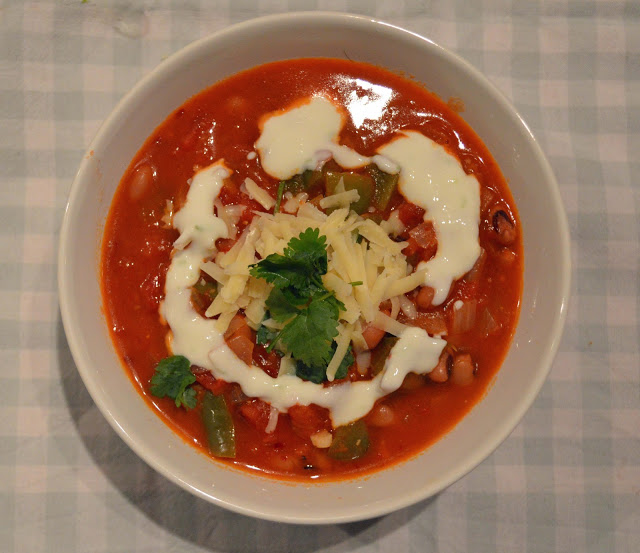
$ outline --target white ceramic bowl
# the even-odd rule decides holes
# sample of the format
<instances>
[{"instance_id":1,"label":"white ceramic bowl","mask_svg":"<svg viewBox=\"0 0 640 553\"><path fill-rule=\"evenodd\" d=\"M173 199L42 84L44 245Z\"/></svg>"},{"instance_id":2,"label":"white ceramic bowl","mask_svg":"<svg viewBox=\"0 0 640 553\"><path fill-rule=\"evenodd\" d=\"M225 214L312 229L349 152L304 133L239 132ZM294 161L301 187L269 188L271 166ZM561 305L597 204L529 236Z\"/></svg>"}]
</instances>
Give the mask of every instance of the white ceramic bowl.
<instances>
[{"instance_id":1,"label":"white ceramic bowl","mask_svg":"<svg viewBox=\"0 0 640 553\"><path fill-rule=\"evenodd\" d=\"M263 18L236 25L190 45L159 65L117 105L89 148L73 184L61 234L59 256L59 291L62 316L70 348L80 373L92 397L111 425L138 455L166 477L196 495L237 512L271 520L302 523L329 523L359 520L385 514L431 496L457 480L486 458L516 426L543 384L560 341L569 290L570 259L568 226L553 173L530 131L507 100L473 67L429 40L393 26L364 17L340 14L300 13ZM425 452L407 462L363 479L325 484L292 484L270 480L224 467L187 445L154 414L132 385L115 352L101 308L98 263L103 227L113 194L132 157L155 128L185 100L220 79L244 69L275 60L299 57L341 57L345 56L414 75L442 98L457 97L464 101L464 117L484 141L502 169L517 203L523 228L525 259L524 291L519 325L510 351L490 392L455 429Z\"/></svg>"}]
</instances>

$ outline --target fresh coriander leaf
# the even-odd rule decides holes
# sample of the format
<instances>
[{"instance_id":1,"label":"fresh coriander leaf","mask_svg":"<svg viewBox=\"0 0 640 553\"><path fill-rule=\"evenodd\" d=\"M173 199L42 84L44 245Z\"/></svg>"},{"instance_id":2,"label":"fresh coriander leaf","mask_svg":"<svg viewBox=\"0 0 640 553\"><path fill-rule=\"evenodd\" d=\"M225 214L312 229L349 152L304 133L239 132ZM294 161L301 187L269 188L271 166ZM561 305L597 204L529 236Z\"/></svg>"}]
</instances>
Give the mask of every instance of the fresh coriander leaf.
<instances>
[{"instance_id":1,"label":"fresh coriander leaf","mask_svg":"<svg viewBox=\"0 0 640 553\"><path fill-rule=\"evenodd\" d=\"M256 344L263 345L271 343L276 337L277 333L262 324L258 329L256 335Z\"/></svg>"},{"instance_id":2,"label":"fresh coriander leaf","mask_svg":"<svg viewBox=\"0 0 640 553\"><path fill-rule=\"evenodd\" d=\"M272 284L277 288L283 288L291 286L299 289L303 288L307 285L309 278L309 269L307 265L297 259L293 259L277 254L271 254L256 264L252 265L249 273L254 277L263 279Z\"/></svg>"},{"instance_id":3,"label":"fresh coriander leaf","mask_svg":"<svg viewBox=\"0 0 640 553\"><path fill-rule=\"evenodd\" d=\"M327 380L326 373L326 366L309 366L299 360L296 364L296 375L301 379L310 381L314 383L319 384ZM354 363L354 359L351 348L350 346L346 354L336 372L335 376L335 380L339 380L345 378L347 375L349 367ZM332 358L335 353L336 345L334 341L331 356Z\"/></svg>"},{"instance_id":4,"label":"fresh coriander leaf","mask_svg":"<svg viewBox=\"0 0 640 553\"><path fill-rule=\"evenodd\" d=\"M347 375L349 367L355 362L354 356L353 355L351 346L350 345L343 359L336 372L334 379L339 380L345 378Z\"/></svg>"},{"instance_id":5,"label":"fresh coriander leaf","mask_svg":"<svg viewBox=\"0 0 640 553\"><path fill-rule=\"evenodd\" d=\"M285 257L296 260L304 264L307 268L310 277L326 274L328 266L328 262L326 246L326 236L319 236L319 229L308 228L296 238L292 238L284 252Z\"/></svg>"},{"instance_id":6,"label":"fresh coriander leaf","mask_svg":"<svg viewBox=\"0 0 640 553\"><path fill-rule=\"evenodd\" d=\"M302 380L309 381L316 384L320 384L326 380L326 367L313 366L309 366L302 362L297 360L296 365L296 376Z\"/></svg>"},{"instance_id":7,"label":"fresh coriander leaf","mask_svg":"<svg viewBox=\"0 0 640 553\"><path fill-rule=\"evenodd\" d=\"M267 299L265 304L274 320L280 322L286 322L299 313L299 310L294 302L292 302L290 297L281 290L277 288L274 288Z\"/></svg>"},{"instance_id":8,"label":"fresh coriander leaf","mask_svg":"<svg viewBox=\"0 0 640 553\"><path fill-rule=\"evenodd\" d=\"M308 290L312 287L322 287L321 276L326 273L328 264L326 246L326 237L318 235L320 230L309 228L297 237L290 240L282 255L278 254L272 254L251 267L250 274L257 278L262 278L271 283L277 288L285 288L290 287L302 292Z\"/></svg>"},{"instance_id":9,"label":"fresh coriander leaf","mask_svg":"<svg viewBox=\"0 0 640 553\"><path fill-rule=\"evenodd\" d=\"M155 374L152 376L150 389L152 394L161 398L167 396L174 399L176 407L194 408L196 405L196 394L193 388L188 387L197 380L190 370L190 362L186 357L179 355L166 358L159 362L155 369Z\"/></svg>"},{"instance_id":10,"label":"fresh coriander leaf","mask_svg":"<svg viewBox=\"0 0 640 553\"><path fill-rule=\"evenodd\" d=\"M183 406L189 409L193 409L196 405L197 401L195 388L189 386L185 388L185 389L182 395L182 398L180 402ZM177 404L178 400L176 398L176 406L181 406Z\"/></svg>"},{"instance_id":11,"label":"fresh coriander leaf","mask_svg":"<svg viewBox=\"0 0 640 553\"><path fill-rule=\"evenodd\" d=\"M340 311L344 311L346 309L343 303L335 296L333 292L330 292L323 288L322 289L314 290L311 297L312 302L321 302L325 304L326 309L330 309L337 323Z\"/></svg>"},{"instance_id":12,"label":"fresh coriander leaf","mask_svg":"<svg viewBox=\"0 0 640 553\"><path fill-rule=\"evenodd\" d=\"M314 300L283 328L279 336L279 340L286 348L293 358L311 366L326 366L331 359L332 341L337 334L338 314L333 304L326 300Z\"/></svg>"},{"instance_id":13,"label":"fresh coriander leaf","mask_svg":"<svg viewBox=\"0 0 640 553\"><path fill-rule=\"evenodd\" d=\"M250 271L252 276L264 279L275 285L266 301L271 318L286 325L270 342L268 349L271 350L278 346L278 351L289 353L294 359L309 367L321 367L323 375L332 356L333 340L336 335L340 311L346 308L336 297L334 293L327 290L322 283L321 276L326 273L328 264L325 236L320 236L319 229L309 228L290 240L282 255L272 254L253 266Z\"/></svg>"}]
</instances>

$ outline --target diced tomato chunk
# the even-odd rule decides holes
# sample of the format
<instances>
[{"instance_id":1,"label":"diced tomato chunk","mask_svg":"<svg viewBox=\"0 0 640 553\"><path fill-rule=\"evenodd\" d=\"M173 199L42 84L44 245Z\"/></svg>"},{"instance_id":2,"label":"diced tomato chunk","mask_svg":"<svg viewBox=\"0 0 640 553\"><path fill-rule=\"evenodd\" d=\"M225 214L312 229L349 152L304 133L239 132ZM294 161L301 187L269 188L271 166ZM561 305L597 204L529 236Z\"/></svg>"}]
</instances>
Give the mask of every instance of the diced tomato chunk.
<instances>
[{"instance_id":1,"label":"diced tomato chunk","mask_svg":"<svg viewBox=\"0 0 640 553\"><path fill-rule=\"evenodd\" d=\"M267 374L273 378L277 378L280 368L280 356L274 351L267 352L267 348L261 344L256 344L253 350L253 361L255 365L263 370Z\"/></svg>"},{"instance_id":2,"label":"diced tomato chunk","mask_svg":"<svg viewBox=\"0 0 640 553\"><path fill-rule=\"evenodd\" d=\"M251 337L251 330L248 325L245 316L238 313L232 319L229 324L225 333L225 339L229 339L235 335L242 335L247 337Z\"/></svg>"},{"instance_id":3,"label":"diced tomato chunk","mask_svg":"<svg viewBox=\"0 0 640 553\"><path fill-rule=\"evenodd\" d=\"M293 429L300 437L308 439L313 434L322 430L331 430L332 426L328 410L315 404L311 404L306 406L302 405L295 405L289 408L288 411Z\"/></svg>"},{"instance_id":4,"label":"diced tomato chunk","mask_svg":"<svg viewBox=\"0 0 640 553\"><path fill-rule=\"evenodd\" d=\"M428 249L437 247L437 239L434 227L432 221L423 221L412 228L409 232L410 236L414 238L420 247L424 249Z\"/></svg>"},{"instance_id":5,"label":"diced tomato chunk","mask_svg":"<svg viewBox=\"0 0 640 553\"><path fill-rule=\"evenodd\" d=\"M230 179L226 179L220 191L219 196L220 200L223 205L232 205L242 203L242 194L239 187Z\"/></svg>"},{"instance_id":6,"label":"diced tomato chunk","mask_svg":"<svg viewBox=\"0 0 640 553\"><path fill-rule=\"evenodd\" d=\"M362 335L367 345L369 350L374 349L379 343L387 332L372 325L372 323L368 323L362 331ZM391 312L391 306L390 302L384 302L380 306L380 311L389 316Z\"/></svg>"},{"instance_id":7,"label":"diced tomato chunk","mask_svg":"<svg viewBox=\"0 0 640 553\"><path fill-rule=\"evenodd\" d=\"M271 408L269 404L257 398L252 398L242 403L238 408L242 416L257 429L263 433L268 425L270 412Z\"/></svg>"},{"instance_id":8,"label":"diced tomato chunk","mask_svg":"<svg viewBox=\"0 0 640 553\"><path fill-rule=\"evenodd\" d=\"M378 328L369 323L362 331L362 335L367 344L369 350L375 348L382 339L386 333L385 331Z\"/></svg>"},{"instance_id":9,"label":"diced tomato chunk","mask_svg":"<svg viewBox=\"0 0 640 553\"><path fill-rule=\"evenodd\" d=\"M230 323L227 330L224 335L226 343L235 354L239 358L248 365L252 365L253 355L253 351L255 344L255 340L252 329L248 325L244 315L237 314L233 318Z\"/></svg>"},{"instance_id":10,"label":"diced tomato chunk","mask_svg":"<svg viewBox=\"0 0 640 553\"><path fill-rule=\"evenodd\" d=\"M410 237L406 240L408 244L401 252L408 258L410 258L416 254L420 249L418 244L414 238Z\"/></svg>"},{"instance_id":11,"label":"diced tomato chunk","mask_svg":"<svg viewBox=\"0 0 640 553\"><path fill-rule=\"evenodd\" d=\"M422 286L419 291L415 299L416 306L420 309L429 309L432 305L433 299L435 294L435 290L429 286Z\"/></svg>"},{"instance_id":12,"label":"diced tomato chunk","mask_svg":"<svg viewBox=\"0 0 640 553\"><path fill-rule=\"evenodd\" d=\"M403 224L408 228L412 228L422 222L424 217L425 211L424 209L414 204L408 202L404 202L397 208L399 217Z\"/></svg>"},{"instance_id":13,"label":"diced tomato chunk","mask_svg":"<svg viewBox=\"0 0 640 553\"><path fill-rule=\"evenodd\" d=\"M208 370L200 367L194 366L191 370L195 377L198 383L215 395L219 395L225 392L230 386L230 384L223 380L215 378Z\"/></svg>"},{"instance_id":14,"label":"diced tomato chunk","mask_svg":"<svg viewBox=\"0 0 640 553\"><path fill-rule=\"evenodd\" d=\"M428 221L429 222L423 222L417 225L409 231L410 238L412 238L417 244L419 248L419 253L420 261L427 261L430 259L436 254L438 246L437 238L434 227L432 222Z\"/></svg>"},{"instance_id":15,"label":"diced tomato chunk","mask_svg":"<svg viewBox=\"0 0 640 553\"><path fill-rule=\"evenodd\" d=\"M241 334L235 334L234 336L226 340L228 346L235 354L238 358L248 365L252 365L253 356L254 342L249 338Z\"/></svg>"},{"instance_id":16,"label":"diced tomato chunk","mask_svg":"<svg viewBox=\"0 0 640 553\"><path fill-rule=\"evenodd\" d=\"M216 249L220 252L226 253L234 246L237 241L238 240L232 239L221 238L216 241Z\"/></svg>"}]
</instances>

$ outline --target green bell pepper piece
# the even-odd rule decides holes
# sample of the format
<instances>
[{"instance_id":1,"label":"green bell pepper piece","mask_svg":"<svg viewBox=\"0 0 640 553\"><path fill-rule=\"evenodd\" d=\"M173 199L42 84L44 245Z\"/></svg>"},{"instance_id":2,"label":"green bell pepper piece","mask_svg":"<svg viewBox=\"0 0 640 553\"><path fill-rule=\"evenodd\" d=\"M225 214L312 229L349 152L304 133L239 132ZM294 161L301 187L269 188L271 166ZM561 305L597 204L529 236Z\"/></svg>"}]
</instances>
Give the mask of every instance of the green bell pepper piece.
<instances>
[{"instance_id":1,"label":"green bell pepper piece","mask_svg":"<svg viewBox=\"0 0 640 553\"><path fill-rule=\"evenodd\" d=\"M369 437L366 425L363 420L359 420L347 425L338 427L335 431L332 443L328 450L328 455L335 459L343 461L348 461L357 459L363 456L368 450L370 443Z\"/></svg>"},{"instance_id":2,"label":"green bell pepper piece","mask_svg":"<svg viewBox=\"0 0 640 553\"><path fill-rule=\"evenodd\" d=\"M370 367L372 376L375 376L381 372L389 355L391 350L398 340L398 337L389 336L385 336L376 348L372 351L371 358L371 363Z\"/></svg>"},{"instance_id":3,"label":"green bell pepper piece","mask_svg":"<svg viewBox=\"0 0 640 553\"><path fill-rule=\"evenodd\" d=\"M223 395L215 395L208 391L204 395L202 406L202 419L205 427L209 448L212 454L217 457L234 458L236 454L235 434L235 430L232 418L227 406Z\"/></svg>"},{"instance_id":4,"label":"green bell pepper piece","mask_svg":"<svg viewBox=\"0 0 640 553\"><path fill-rule=\"evenodd\" d=\"M373 179L367 175L345 172L327 172L325 177L326 181L326 190L328 196L334 194L341 178L343 179L345 191L356 189L359 195L359 200L351 204L350 208L358 214L362 214L366 212L370 206L375 192L375 184Z\"/></svg>"},{"instance_id":5,"label":"green bell pepper piece","mask_svg":"<svg viewBox=\"0 0 640 553\"><path fill-rule=\"evenodd\" d=\"M299 193L299 192L308 190L321 181L322 177L322 173L319 171L306 170L301 174L297 174L285 181L280 181L279 184L276 197L276 204L274 208L274 213L279 213L283 195L287 192L290 192L294 195Z\"/></svg>"},{"instance_id":6,"label":"green bell pepper piece","mask_svg":"<svg viewBox=\"0 0 640 553\"><path fill-rule=\"evenodd\" d=\"M375 183L374 203L376 208L382 212L386 209L391 198L398 185L398 174L390 174L383 171L375 164L370 164L366 169L368 173L373 179Z\"/></svg>"}]
</instances>

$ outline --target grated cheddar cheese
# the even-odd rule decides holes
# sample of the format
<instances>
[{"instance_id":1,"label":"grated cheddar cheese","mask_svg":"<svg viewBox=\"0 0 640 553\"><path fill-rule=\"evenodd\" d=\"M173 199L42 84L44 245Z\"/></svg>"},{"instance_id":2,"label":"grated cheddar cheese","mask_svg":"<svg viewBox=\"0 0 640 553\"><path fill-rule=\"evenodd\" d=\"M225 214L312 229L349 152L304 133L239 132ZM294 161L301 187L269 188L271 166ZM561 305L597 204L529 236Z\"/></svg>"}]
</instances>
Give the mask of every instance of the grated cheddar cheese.
<instances>
[{"instance_id":1,"label":"grated cheddar cheese","mask_svg":"<svg viewBox=\"0 0 640 553\"><path fill-rule=\"evenodd\" d=\"M263 320L267 311L265 304L273 285L250 275L250 266L273 253L282 254L290 240L309 228L316 228L326 239L328 259L328 271L322 278L324 284L346 307L340 315L339 333L336 342L336 350L327 368L327 377L331 382L351 343L358 352L367 348L362 335L363 327L369 323L397 336L405 327L396 321L404 294L416 288L424 279L424 272L413 273L402 252L407 242L396 242L386 233L393 227L393 223L382 226L349 210L348 206L359 198L356 190L339 192L320 201L320 206L336 208L330 214L326 214L307 201L306 195L290 196L284 210L275 214L259 212L230 250L202 263L201 269L218 283L219 292L206 311L206 317L218 317L216 325L220 332L224 332L234 315L242 308L249 324L255 331L261 324L278 331L283 325L272 320ZM244 184L249 195L265 207L271 204L254 186L260 190L254 182L247 178ZM379 304L386 300L391 300L392 312L390 317L379 311ZM235 225L233 219L227 211L228 225Z\"/></svg>"}]
</instances>

